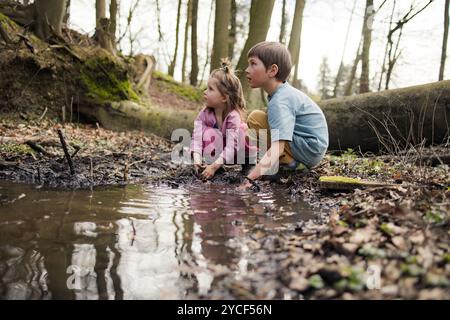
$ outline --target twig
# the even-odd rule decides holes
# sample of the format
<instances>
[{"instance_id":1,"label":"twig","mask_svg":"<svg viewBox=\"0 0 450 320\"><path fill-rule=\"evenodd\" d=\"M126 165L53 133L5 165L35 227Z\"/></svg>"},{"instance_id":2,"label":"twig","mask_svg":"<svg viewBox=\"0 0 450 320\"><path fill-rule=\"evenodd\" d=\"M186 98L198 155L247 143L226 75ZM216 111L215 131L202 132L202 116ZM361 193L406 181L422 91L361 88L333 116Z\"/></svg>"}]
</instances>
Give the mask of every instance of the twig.
<instances>
[{"instance_id":1,"label":"twig","mask_svg":"<svg viewBox=\"0 0 450 320\"><path fill-rule=\"evenodd\" d=\"M57 130L65 156L68 162L70 169L71 176L72 175L76 174L73 166L73 162L71 157L68 151L67 145L62 132L61 129L57 129Z\"/></svg>"},{"instance_id":2,"label":"twig","mask_svg":"<svg viewBox=\"0 0 450 320\"><path fill-rule=\"evenodd\" d=\"M41 175L40 168L38 165L37 169L38 177L38 183L41 184Z\"/></svg>"},{"instance_id":3,"label":"twig","mask_svg":"<svg viewBox=\"0 0 450 320\"><path fill-rule=\"evenodd\" d=\"M32 141L27 141L26 143L29 147L37 152L44 154L46 156L50 156L52 155L43 148L43 147L36 143Z\"/></svg>"},{"instance_id":4,"label":"twig","mask_svg":"<svg viewBox=\"0 0 450 320\"><path fill-rule=\"evenodd\" d=\"M90 170L91 184L93 184L93 162L91 157L90 159Z\"/></svg>"},{"instance_id":5,"label":"twig","mask_svg":"<svg viewBox=\"0 0 450 320\"><path fill-rule=\"evenodd\" d=\"M73 147L75 150L72 154L71 156L73 159L82 148L81 147L77 145L73 145Z\"/></svg>"},{"instance_id":6,"label":"twig","mask_svg":"<svg viewBox=\"0 0 450 320\"><path fill-rule=\"evenodd\" d=\"M124 172L124 176L123 178L125 183L129 182L128 181L128 173L129 167L128 160L126 160L125 165Z\"/></svg>"},{"instance_id":7,"label":"twig","mask_svg":"<svg viewBox=\"0 0 450 320\"><path fill-rule=\"evenodd\" d=\"M42 121L42 120L47 112L48 110L48 109L46 106L45 109L41 116L39 117L38 122Z\"/></svg>"}]
</instances>

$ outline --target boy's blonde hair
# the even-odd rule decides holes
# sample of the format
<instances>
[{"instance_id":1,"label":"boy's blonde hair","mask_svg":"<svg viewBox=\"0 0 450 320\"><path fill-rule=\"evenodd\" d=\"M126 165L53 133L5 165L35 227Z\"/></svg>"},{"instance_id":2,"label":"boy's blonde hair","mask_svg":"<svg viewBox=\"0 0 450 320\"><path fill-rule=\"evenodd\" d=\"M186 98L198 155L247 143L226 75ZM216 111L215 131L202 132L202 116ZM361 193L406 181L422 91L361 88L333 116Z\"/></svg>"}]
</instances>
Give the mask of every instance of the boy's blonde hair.
<instances>
[{"instance_id":1,"label":"boy's blonde hair","mask_svg":"<svg viewBox=\"0 0 450 320\"><path fill-rule=\"evenodd\" d=\"M230 61L227 59L222 59L221 67L212 71L210 77L217 80L217 87L220 93L226 98L227 102L226 101L227 107L225 111L225 115L229 114L232 110L236 109L240 113L241 119L245 120L246 116L246 106L241 82L232 69Z\"/></svg>"},{"instance_id":2,"label":"boy's blonde hair","mask_svg":"<svg viewBox=\"0 0 450 320\"><path fill-rule=\"evenodd\" d=\"M278 42L271 42L265 41L257 44L250 49L247 56L249 58L256 57L262 61L267 71L267 69L274 64L278 66L278 72L276 75L276 79L283 82L287 80L291 71L292 67L292 62L291 55L289 51L286 46Z\"/></svg>"}]
</instances>

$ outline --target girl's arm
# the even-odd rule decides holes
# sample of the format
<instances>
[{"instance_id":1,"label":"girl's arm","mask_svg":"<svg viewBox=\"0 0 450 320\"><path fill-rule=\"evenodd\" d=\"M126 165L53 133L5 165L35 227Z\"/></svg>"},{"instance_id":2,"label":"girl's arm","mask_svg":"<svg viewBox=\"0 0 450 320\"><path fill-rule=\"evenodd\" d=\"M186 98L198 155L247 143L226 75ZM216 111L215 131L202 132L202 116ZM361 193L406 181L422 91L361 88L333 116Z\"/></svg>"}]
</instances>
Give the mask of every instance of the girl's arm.
<instances>
[{"instance_id":1,"label":"girl's arm","mask_svg":"<svg viewBox=\"0 0 450 320\"><path fill-rule=\"evenodd\" d=\"M231 163L234 159L238 150L238 138L240 126L241 119L239 115L234 114L230 114L225 124L226 128L225 133L226 134L225 145L217 160L212 164L206 167L202 174L205 178L209 179L213 177L216 171L226 163L224 162Z\"/></svg>"},{"instance_id":2,"label":"girl's arm","mask_svg":"<svg viewBox=\"0 0 450 320\"><path fill-rule=\"evenodd\" d=\"M201 161L201 156L203 152L203 129L205 125L206 120L206 116L205 113L206 107L199 112L199 113L194 123L194 127L191 144L191 150L193 151L194 155L194 164L197 156L194 154L198 154L199 157L200 155L200 163Z\"/></svg>"}]
</instances>

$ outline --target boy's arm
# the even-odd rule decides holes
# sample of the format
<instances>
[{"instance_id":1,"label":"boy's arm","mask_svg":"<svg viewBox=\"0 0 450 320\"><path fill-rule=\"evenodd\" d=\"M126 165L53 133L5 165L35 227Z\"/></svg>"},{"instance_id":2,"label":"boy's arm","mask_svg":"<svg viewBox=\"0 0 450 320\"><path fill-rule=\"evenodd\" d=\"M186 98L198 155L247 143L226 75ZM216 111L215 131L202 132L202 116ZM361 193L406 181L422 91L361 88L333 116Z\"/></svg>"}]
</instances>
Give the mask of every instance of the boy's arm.
<instances>
[{"instance_id":1,"label":"boy's arm","mask_svg":"<svg viewBox=\"0 0 450 320\"><path fill-rule=\"evenodd\" d=\"M279 158L284 150L286 141L280 140L272 143L271 147L266 153L261 160L255 167L248 175L247 178L254 180L258 179L268 171L279 164Z\"/></svg>"}]
</instances>

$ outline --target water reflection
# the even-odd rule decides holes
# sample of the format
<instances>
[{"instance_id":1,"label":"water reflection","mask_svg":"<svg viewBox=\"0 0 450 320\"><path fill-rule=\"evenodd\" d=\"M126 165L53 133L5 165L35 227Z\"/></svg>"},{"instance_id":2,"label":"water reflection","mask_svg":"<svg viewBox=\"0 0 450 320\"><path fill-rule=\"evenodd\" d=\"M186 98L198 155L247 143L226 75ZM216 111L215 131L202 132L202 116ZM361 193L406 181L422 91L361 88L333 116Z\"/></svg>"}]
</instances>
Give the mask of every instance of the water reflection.
<instances>
[{"instance_id":1,"label":"water reflection","mask_svg":"<svg viewBox=\"0 0 450 320\"><path fill-rule=\"evenodd\" d=\"M190 294L206 294L215 284L214 266L221 265L231 268L239 274L247 271L247 255L249 251L242 240L253 226L262 224L270 228L276 228L284 223L311 217L310 209L304 204L293 202L280 191L271 191L259 194L239 195L232 190L210 185L194 186L178 189L149 186L132 186L91 191L64 192L60 191L38 190L31 186L18 185L0 182L0 297L7 299L176 299L190 298ZM9 203L22 194L27 195L19 200Z\"/></svg>"}]
</instances>

